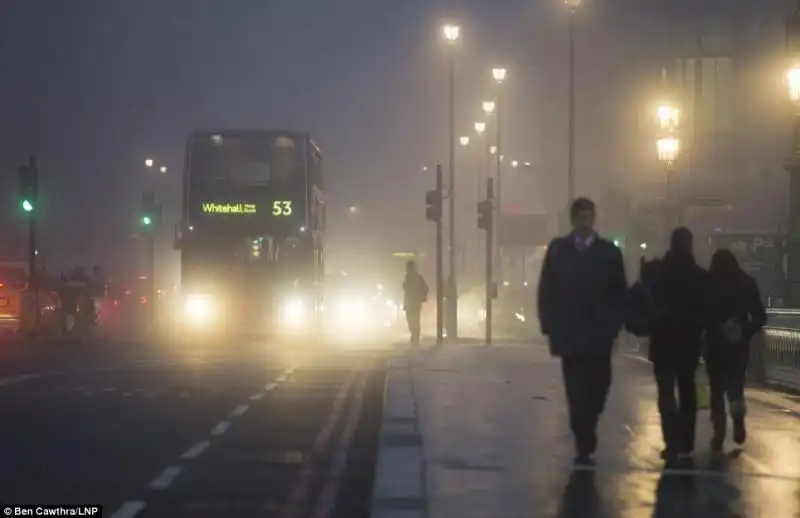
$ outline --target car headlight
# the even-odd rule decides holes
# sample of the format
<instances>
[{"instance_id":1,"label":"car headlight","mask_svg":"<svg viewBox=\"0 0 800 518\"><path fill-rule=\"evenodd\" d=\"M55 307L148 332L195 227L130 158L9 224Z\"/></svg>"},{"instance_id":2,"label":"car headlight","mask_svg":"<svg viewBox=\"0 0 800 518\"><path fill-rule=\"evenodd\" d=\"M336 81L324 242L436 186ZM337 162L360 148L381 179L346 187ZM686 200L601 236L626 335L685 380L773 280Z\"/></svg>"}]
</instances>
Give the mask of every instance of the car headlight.
<instances>
[{"instance_id":1,"label":"car headlight","mask_svg":"<svg viewBox=\"0 0 800 518\"><path fill-rule=\"evenodd\" d=\"M357 320L361 320L364 316L365 310L365 306L362 300L352 299L344 299L339 302L338 308L339 316L350 321Z\"/></svg>"},{"instance_id":2,"label":"car headlight","mask_svg":"<svg viewBox=\"0 0 800 518\"><path fill-rule=\"evenodd\" d=\"M308 309L306 302L301 298L290 298L282 303L281 312L284 322L288 324L295 325L299 324L305 321L308 313Z\"/></svg>"},{"instance_id":3,"label":"car headlight","mask_svg":"<svg viewBox=\"0 0 800 518\"><path fill-rule=\"evenodd\" d=\"M189 295L184 302L184 315L194 322L205 321L213 318L216 314L216 310L214 302L212 298L208 296L198 295Z\"/></svg>"}]
</instances>

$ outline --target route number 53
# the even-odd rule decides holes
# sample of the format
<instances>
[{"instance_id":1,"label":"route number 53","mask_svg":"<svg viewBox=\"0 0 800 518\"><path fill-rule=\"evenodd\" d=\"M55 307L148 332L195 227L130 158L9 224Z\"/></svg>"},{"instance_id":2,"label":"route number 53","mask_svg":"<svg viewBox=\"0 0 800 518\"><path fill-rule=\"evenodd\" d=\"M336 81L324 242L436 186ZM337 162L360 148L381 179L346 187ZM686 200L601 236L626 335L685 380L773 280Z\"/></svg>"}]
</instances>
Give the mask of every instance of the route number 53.
<instances>
[{"instance_id":1,"label":"route number 53","mask_svg":"<svg viewBox=\"0 0 800 518\"><path fill-rule=\"evenodd\" d=\"M292 213L292 201L274 201L272 208L272 214L275 216L290 216Z\"/></svg>"}]
</instances>

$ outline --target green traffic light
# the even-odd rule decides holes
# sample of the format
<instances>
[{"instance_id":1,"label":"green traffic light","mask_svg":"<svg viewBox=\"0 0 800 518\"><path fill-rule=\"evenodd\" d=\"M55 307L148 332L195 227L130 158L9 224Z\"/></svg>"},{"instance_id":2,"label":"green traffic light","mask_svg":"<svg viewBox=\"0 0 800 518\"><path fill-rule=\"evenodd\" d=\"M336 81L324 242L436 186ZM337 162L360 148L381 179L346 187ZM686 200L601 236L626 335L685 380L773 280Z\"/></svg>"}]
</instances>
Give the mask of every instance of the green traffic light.
<instances>
[{"instance_id":1,"label":"green traffic light","mask_svg":"<svg viewBox=\"0 0 800 518\"><path fill-rule=\"evenodd\" d=\"M22 209L26 212L32 212L34 208L33 204L28 200L27 199L22 201L21 205Z\"/></svg>"},{"instance_id":2,"label":"green traffic light","mask_svg":"<svg viewBox=\"0 0 800 518\"><path fill-rule=\"evenodd\" d=\"M143 216L142 219L142 224L146 226L147 226L151 225L152 221L152 219L148 216Z\"/></svg>"},{"instance_id":3,"label":"green traffic light","mask_svg":"<svg viewBox=\"0 0 800 518\"><path fill-rule=\"evenodd\" d=\"M617 239L616 238L613 242L614 246L619 247L621 246L621 241Z\"/></svg>"}]
</instances>

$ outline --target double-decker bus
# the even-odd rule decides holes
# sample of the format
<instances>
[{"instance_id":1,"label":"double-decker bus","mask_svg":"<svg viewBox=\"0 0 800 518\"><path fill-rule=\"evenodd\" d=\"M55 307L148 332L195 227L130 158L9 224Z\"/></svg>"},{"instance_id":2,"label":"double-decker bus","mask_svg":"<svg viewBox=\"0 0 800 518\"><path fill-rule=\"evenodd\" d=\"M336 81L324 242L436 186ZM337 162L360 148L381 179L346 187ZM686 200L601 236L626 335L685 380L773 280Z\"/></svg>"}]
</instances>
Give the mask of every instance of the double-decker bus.
<instances>
[{"instance_id":1,"label":"double-decker bus","mask_svg":"<svg viewBox=\"0 0 800 518\"><path fill-rule=\"evenodd\" d=\"M290 331L305 332L318 330L324 275L324 239L326 222L325 181L320 150L307 133L275 130L248 130L244 131L195 131L188 140L183 185L183 214L176 236L176 245L181 251L182 312L185 330L197 329L206 332L211 328L260 332Z\"/></svg>"}]
</instances>

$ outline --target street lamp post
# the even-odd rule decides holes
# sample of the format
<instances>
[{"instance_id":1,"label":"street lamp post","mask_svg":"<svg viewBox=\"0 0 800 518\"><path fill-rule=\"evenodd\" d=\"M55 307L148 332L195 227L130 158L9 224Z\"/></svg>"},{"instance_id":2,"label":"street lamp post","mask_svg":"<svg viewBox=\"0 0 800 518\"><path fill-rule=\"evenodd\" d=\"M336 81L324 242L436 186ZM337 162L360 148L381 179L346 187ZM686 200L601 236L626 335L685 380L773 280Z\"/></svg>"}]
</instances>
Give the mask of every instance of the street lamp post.
<instances>
[{"instance_id":1,"label":"street lamp post","mask_svg":"<svg viewBox=\"0 0 800 518\"><path fill-rule=\"evenodd\" d=\"M797 308L800 303L800 1L796 12L786 19L786 32L787 56L792 62L785 75L788 98L792 112L792 123L793 129L790 154L785 164L785 168L790 175L789 191L790 195L786 242L784 248L786 258L786 278L784 307Z\"/></svg>"},{"instance_id":2,"label":"street lamp post","mask_svg":"<svg viewBox=\"0 0 800 518\"><path fill-rule=\"evenodd\" d=\"M656 143L657 158L666 165L663 182L664 188L664 211L665 237L669 235L674 218L673 205L670 191L674 166L679 156L681 150L680 140L677 133L680 116L680 109L669 103L662 103L658 108L656 113L659 125L659 137ZM678 224L680 224L680 206L676 202L675 207L678 216Z\"/></svg>"},{"instance_id":3,"label":"street lamp post","mask_svg":"<svg viewBox=\"0 0 800 518\"><path fill-rule=\"evenodd\" d=\"M495 213L496 217L494 218L495 232L497 235L497 227L500 223L502 215L502 157L501 134L502 121L501 116L502 94L502 85L506 79L507 71L505 68L492 68L492 77L498 86L496 98L496 154L496 196ZM494 239L495 253L494 259L496 266L495 270L497 273L498 277L502 278L502 265L500 253L500 246L499 239Z\"/></svg>"},{"instance_id":4,"label":"street lamp post","mask_svg":"<svg viewBox=\"0 0 800 518\"><path fill-rule=\"evenodd\" d=\"M455 49L451 48L448 57L449 80L448 85L449 109L449 236L449 282L447 288L449 315L448 337L457 338L457 280L455 248L456 244L455 215ZM452 24L448 24L443 27L443 35L449 46L454 47L460 39L460 26Z\"/></svg>"},{"instance_id":5,"label":"street lamp post","mask_svg":"<svg viewBox=\"0 0 800 518\"><path fill-rule=\"evenodd\" d=\"M678 138L673 136L666 136L657 140L656 146L659 160L666 164L665 174L663 183L665 204L669 204L671 200L670 191L671 178L675 161L677 160L680 150L680 142Z\"/></svg>"},{"instance_id":6,"label":"street lamp post","mask_svg":"<svg viewBox=\"0 0 800 518\"><path fill-rule=\"evenodd\" d=\"M568 110L569 114L568 131L568 195L567 206L571 203L575 196L575 19L577 10L581 4L581 0L563 0L569 11L568 23L569 51L568 62L569 70L569 105Z\"/></svg>"},{"instance_id":7,"label":"street lamp post","mask_svg":"<svg viewBox=\"0 0 800 518\"><path fill-rule=\"evenodd\" d=\"M480 105L483 111L488 120L494 112L496 108L496 103L493 101L485 101ZM488 162L487 169L486 173L488 178L492 176L492 168L491 153L487 157ZM486 128L486 124L484 122L483 127L484 128L480 131L481 135ZM479 199L481 197L479 194Z\"/></svg>"}]
</instances>

